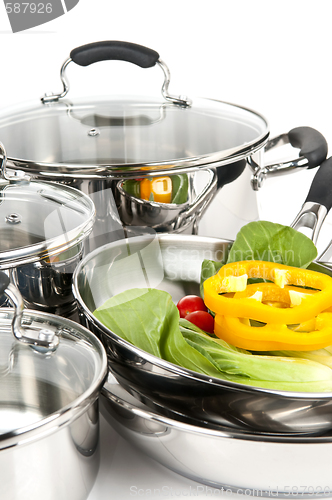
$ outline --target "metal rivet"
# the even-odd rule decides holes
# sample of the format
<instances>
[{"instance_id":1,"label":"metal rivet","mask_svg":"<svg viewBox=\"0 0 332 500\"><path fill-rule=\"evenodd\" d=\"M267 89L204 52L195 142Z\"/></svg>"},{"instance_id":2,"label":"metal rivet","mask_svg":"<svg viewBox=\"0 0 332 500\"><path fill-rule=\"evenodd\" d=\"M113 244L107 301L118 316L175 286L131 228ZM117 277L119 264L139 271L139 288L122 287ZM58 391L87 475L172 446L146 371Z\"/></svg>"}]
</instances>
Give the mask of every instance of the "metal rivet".
<instances>
[{"instance_id":1,"label":"metal rivet","mask_svg":"<svg viewBox=\"0 0 332 500\"><path fill-rule=\"evenodd\" d=\"M54 340L55 334L54 332L50 330L44 329L45 330L41 330L38 335L38 339L42 341L51 342Z\"/></svg>"},{"instance_id":2,"label":"metal rivet","mask_svg":"<svg viewBox=\"0 0 332 500\"><path fill-rule=\"evenodd\" d=\"M22 218L19 214L15 213L11 213L13 214L10 214L5 217L5 221L10 224L18 224L22 222Z\"/></svg>"},{"instance_id":3,"label":"metal rivet","mask_svg":"<svg viewBox=\"0 0 332 500\"><path fill-rule=\"evenodd\" d=\"M96 128L93 128L88 131L88 135L94 137L100 135L100 130Z\"/></svg>"}]
</instances>

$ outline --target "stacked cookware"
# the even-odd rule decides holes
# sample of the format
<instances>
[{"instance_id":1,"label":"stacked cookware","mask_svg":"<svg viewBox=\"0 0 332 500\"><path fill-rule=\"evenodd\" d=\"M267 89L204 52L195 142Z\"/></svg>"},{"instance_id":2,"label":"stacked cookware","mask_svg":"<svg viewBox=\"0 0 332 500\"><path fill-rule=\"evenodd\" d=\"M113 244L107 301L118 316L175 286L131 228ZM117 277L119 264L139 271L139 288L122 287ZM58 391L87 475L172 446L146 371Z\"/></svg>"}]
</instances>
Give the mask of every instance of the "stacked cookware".
<instances>
[{"instance_id":1,"label":"stacked cookware","mask_svg":"<svg viewBox=\"0 0 332 500\"><path fill-rule=\"evenodd\" d=\"M280 462L284 453L307 460L295 480L306 481L311 462L321 449L331 451L331 394L306 396L257 389L209 378L155 358L118 337L95 318L92 312L114 294L136 285L162 288L171 293L175 302L187 292L198 293L201 259L226 253L231 241L198 236L200 219L216 196L222 196L223 187L244 176L249 192L260 189L266 177L320 166L327 157L327 145L323 135L309 127L300 127L271 140L267 121L259 114L246 108L215 100L170 95L170 73L156 51L131 43L106 40L73 49L60 70L62 91L27 105L3 111L0 120L2 171L0 202L2 217L0 260L5 297L0 313L2 342L0 408L6 416L0 438L0 461L12 479L31 446L37 459L26 469L28 477L44 476L42 485L27 481L21 486L9 479L0 484L0 494L5 498L44 498L46 483L52 483L53 462L68 448L74 457L63 464L63 485L60 480L47 498L63 498L63 487L73 500L87 498L98 469L98 396L106 376L106 350L108 358L109 378L102 390L103 414L116 428L154 458L179 473L210 485L253 488L277 479L272 472L264 481L254 473L255 461L247 469L248 473L240 478L226 466L226 458L262 454L261 465L266 461L266 448L271 462ZM68 99L69 85L66 72L71 62L83 67L103 60L123 60L145 68L158 66L163 72L162 98L125 97ZM308 197L299 218L309 225L314 218L316 236L329 208L329 201ZM288 142L300 151L297 159L265 165L263 153ZM68 319L77 313L82 326ZM7 460L10 454L17 455L17 464ZM286 481L287 459L281 471ZM325 468L317 480L326 480ZM315 442L313 458L308 458ZM69 485L69 474L76 479Z\"/></svg>"}]
</instances>

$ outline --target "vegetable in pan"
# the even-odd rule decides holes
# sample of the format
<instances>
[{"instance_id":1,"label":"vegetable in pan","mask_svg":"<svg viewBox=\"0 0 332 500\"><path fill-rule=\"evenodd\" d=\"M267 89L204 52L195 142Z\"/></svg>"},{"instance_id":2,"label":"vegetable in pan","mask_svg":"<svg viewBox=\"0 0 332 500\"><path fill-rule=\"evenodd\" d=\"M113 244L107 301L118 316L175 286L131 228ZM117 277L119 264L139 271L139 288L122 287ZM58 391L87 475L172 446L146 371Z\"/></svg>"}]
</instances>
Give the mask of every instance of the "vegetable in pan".
<instances>
[{"instance_id":1,"label":"vegetable in pan","mask_svg":"<svg viewBox=\"0 0 332 500\"><path fill-rule=\"evenodd\" d=\"M248 223L241 231L228 256L227 264L204 261L202 265L202 279L205 291L204 301L207 307L215 313L215 332L211 336L180 315L169 293L154 289L137 289L129 290L111 298L94 312L95 316L116 334L145 351L182 367L210 376L263 388L291 391L312 392L332 391L332 349L328 347L332 342L332 312L328 311L332 304L332 278L321 273L317 273L305 269L316 256L317 251L310 240L302 234L279 225L265 222ZM233 261L241 246L247 257L252 256L255 260ZM266 262L257 261L257 254L265 251ZM245 347L236 344L238 337L246 340ZM232 279L241 277L247 274L241 283ZM255 268L256 274L250 273ZM299 267L294 267L295 261Z\"/></svg>"},{"instance_id":2,"label":"vegetable in pan","mask_svg":"<svg viewBox=\"0 0 332 500\"><path fill-rule=\"evenodd\" d=\"M123 182L123 189L129 194L137 198L160 203L182 204L187 202L188 198L188 187L189 187L187 174L155 177L146 177L142 179L127 180Z\"/></svg>"}]
</instances>

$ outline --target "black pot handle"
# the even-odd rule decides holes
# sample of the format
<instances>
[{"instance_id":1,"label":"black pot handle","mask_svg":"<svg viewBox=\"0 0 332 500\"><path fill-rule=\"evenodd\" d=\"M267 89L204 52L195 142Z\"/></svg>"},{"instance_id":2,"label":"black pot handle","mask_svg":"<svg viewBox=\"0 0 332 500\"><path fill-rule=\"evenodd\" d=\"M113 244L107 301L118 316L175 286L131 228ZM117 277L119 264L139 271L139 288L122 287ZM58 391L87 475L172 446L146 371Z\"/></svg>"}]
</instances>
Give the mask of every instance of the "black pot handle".
<instances>
[{"instance_id":1,"label":"black pot handle","mask_svg":"<svg viewBox=\"0 0 332 500\"><path fill-rule=\"evenodd\" d=\"M5 292L5 291L10 283L10 279L7 274L6 274L2 271L0 271L0 298Z\"/></svg>"},{"instance_id":2,"label":"black pot handle","mask_svg":"<svg viewBox=\"0 0 332 500\"><path fill-rule=\"evenodd\" d=\"M328 212L332 207L332 157L330 157L324 161L318 170L313 180L305 202L316 203L325 206Z\"/></svg>"},{"instance_id":3,"label":"black pot handle","mask_svg":"<svg viewBox=\"0 0 332 500\"><path fill-rule=\"evenodd\" d=\"M316 130L310 127L303 126L295 128L289 131L288 136L290 144L294 147L300 149L300 155L308 159L308 169L320 166L326 158L328 150L328 145L323 135Z\"/></svg>"},{"instance_id":4,"label":"black pot handle","mask_svg":"<svg viewBox=\"0 0 332 500\"><path fill-rule=\"evenodd\" d=\"M298 230L302 227L310 228L312 230L311 237L312 241L316 243L323 223L329 211L332 207L332 156L323 162L314 176L313 180L304 204L291 225L294 229Z\"/></svg>"},{"instance_id":5,"label":"black pot handle","mask_svg":"<svg viewBox=\"0 0 332 500\"><path fill-rule=\"evenodd\" d=\"M300 148L299 157L293 160L266 165L261 166L254 162L252 158L248 158L248 162L251 166L253 170L253 175L251 180L253 189L258 190L261 186L265 178L277 175L293 172L300 169L314 168L321 164L326 159L328 148L327 143L323 135L315 129L307 126L301 126L293 129L286 133L269 140L265 146L265 152L282 145L291 144L294 148Z\"/></svg>"},{"instance_id":6,"label":"black pot handle","mask_svg":"<svg viewBox=\"0 0 332 500\"><path fill-rule=\"evenodd\" d=\"M116 60L127 61L143 68L150 68L154 66L159 59L159 54L155 50L133 43L121 41L115 41L103 41L87 44L76 48L71 51L70 54L72 61L81 66L87 66L97 62L109 60Z\"/></svg>"},{"instance_id":7,"label":"black pot handle","mask_svg":"<svg viewBox=\"0 0 332 500\"><path fill-rule=\"evenodd\" d=\"M191 100L182 95L180 96L171 95L168 90L170 82L170 73L168 67L160 58L158 53L154 50L138 44L122 41L107 40L88 44L75 48L70 52L70 56L63 64L60 72L60 76L63 86L63 91L58 94L45 94L40 100L45 104L55 102L66 96L69 90L69 83L66 77L65 72L67 67L70 62L74 62L80 66L88 66L99 61L112 60L120 60L132 63L143 68L150 68L158 64L164 73L164 80L162 88L162 94L164 98L174 104L186 107L191 105Z\"/></svg>"}]
</instances>

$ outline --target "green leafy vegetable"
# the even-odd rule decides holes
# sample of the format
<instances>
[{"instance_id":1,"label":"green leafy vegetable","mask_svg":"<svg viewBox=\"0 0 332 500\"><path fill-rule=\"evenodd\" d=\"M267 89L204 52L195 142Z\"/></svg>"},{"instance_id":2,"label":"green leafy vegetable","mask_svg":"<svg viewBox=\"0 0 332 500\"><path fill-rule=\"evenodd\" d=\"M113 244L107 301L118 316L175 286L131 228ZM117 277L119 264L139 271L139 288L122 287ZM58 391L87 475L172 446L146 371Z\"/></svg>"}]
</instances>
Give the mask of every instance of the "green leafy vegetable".
<instances>
[{"instance_id":1,"label":"green leafy vegetable","mask_svg":"<svg viewBox=\"0 0 332 500\"><path fill-rule=\"evenodd\" d=\"M266 221L258 221L249 223L241 228L233 244L229 253L227 263L245 260L258 260L275 262L290 266L305 268L317 257L317 250L313 242L306 236L290 227Z\"/></svg>"},{"instance_id":2,"label":"green leafy vegetable","mask_svg":"<svg viewBox=\"0 0 332 500\"><path fill-rule=\"evenodd\" d=\"M186 174L180 174L178 175L173 175L171 176L172 186L172 196L171 203L178 204L182 204L187 202L188 198L188 190L189 186L188 179L188 175Z\"/></svg>"},{"instance_id":3,"label":"green leafy vegetable","mask_svg":"<svg viewBox=\"0 0 332 500\"><path fill-rule=\"evenodd\" d=\"M281 390L304 391L332 391L332 371L329 367L311 360L293 357L256 355L228 344L222 340L211 337L187 321L179 318L179 313L169 294L163 291L152 289L133 289L121 293L110 299L93 313L103 324L116 334L138 347L165 360L197 372L227 380L254 386L270 388Z\"/></svg>"}]
</instances>

